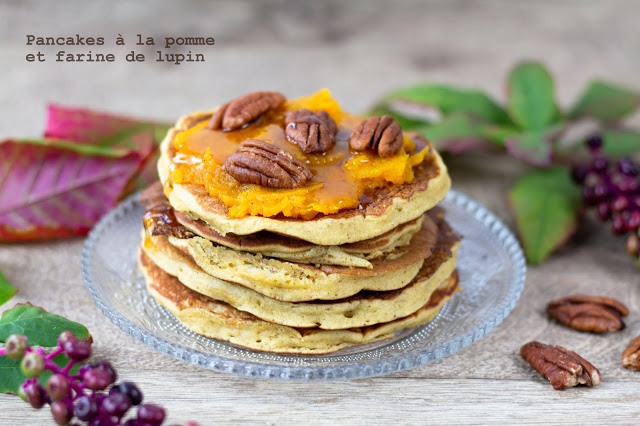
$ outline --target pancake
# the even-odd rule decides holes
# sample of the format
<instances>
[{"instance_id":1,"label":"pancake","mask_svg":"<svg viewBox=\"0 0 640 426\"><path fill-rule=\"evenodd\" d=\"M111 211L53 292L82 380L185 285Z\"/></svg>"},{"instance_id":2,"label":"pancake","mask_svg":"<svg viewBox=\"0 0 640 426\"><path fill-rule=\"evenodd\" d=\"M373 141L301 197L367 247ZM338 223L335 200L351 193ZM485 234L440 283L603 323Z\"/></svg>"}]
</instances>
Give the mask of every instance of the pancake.
<instances>
[{"instance_id":1,"label":"pancake","mask_svg":"<svg viewBox=\"0 0 640 426\"><path fill-rule=\"evenodd\" d=\"M201 294L226 303L241 311L248 312L265 321L295 327L316 327L324 329L341 329L366 326L386 322L409 315L422 307L441 282L445 280L454 270L456 261L457 242L443 240L434 250L433 261L425 262L415 278L406 286L400 289L386 292L362 291L348 298L333 301L285 302L270 298L248 288L213 277L202 270L188 257L168 243L166 236L151 237L153 244L144 244L141 249L151 262L169 274L178 278L182 284Z\"/></svg>"},{"instance_id":2,"label":"pancake","mask_svg":"<svg viewBox=\"0 0 640 426\"><path fill-rule=\"evenodd\" d=\"M381 235L368 240L336 246L318 246L302 240L264 231L249 235L221 234L201 220L192 218L188 215L173 210L164 194L161 182L156 182L142 192L141 201L147 209L148 220L147 227L152 235L168 234L182 238L188 238L197 235L229 248L300 263L319 264L372 268L371 261L409 243L413 234L421 228L423 220L421 217L401 225Z\"/></svg>"},{"instance_id":3,"label":"pancake","mask_svg":"<svg viewBox=\"0 0 640 426\"><path fill-rule=\"evenodd\" d=\"M191 231L214 242L236 250L262 254L262 255L300 263L333 265L355 267L372 268L371 260L381 257L409 243L414 233L422 227L422 216L395 228L382 235L363 241L335 246L320 246L312 244L306 241L264 231L249 235L221 234L201 220L191 218L183 213L177 212L176 216L178 221Z\"/></svg>"},{"instance_id":4,"label":"pancake","mask_svg":"<svg viewBox=\"0 0 640 426\"><path fill-rule=\"evenodd\" d=\"M139 263L146 280L148 290L154 299L173 314L185 327L196 333L212 338L226 341L255 350L285 353L314 354L330 353L351 346L374 342L392 337L394 332L402 329L415 327L431 321L437 314L445 302L452 297L458 287L458 277L455 271L431 296L428 302L411 315L386 323L366 327L340 330L323 330L318 328L300 329L266 322L249 313L238 310L227 304L200 294L181 284L179 280L153 264L144 254L140 252Z\"/></svg>"},{"instance_id":5,"label":"pancake","mask_svg":"<svg viewBox=\"0 0 640 426\"><path fill-rule=\"evenodd\" d=\"M171 205L177 211L187 214L192 218L201 220L223 235L230 233L241 235L254 234L261 231L268 231L305 240L317 245L329 246L356 242L369 239L385 233L402 224L417 218L443 200L451 185L446 166L436 151L431 148L431 157L414 168L414 179L412 183L393 185L377 189L370 196L371 202L356 209L343 210L335 214L319 215L309 220L292 219L278 216L270 217L255 216L231 217L227 206L220 200L211 196L203 186L191 184L176 184L170 181L170 172L175 151L173 144L176 135L211 117L215 111L195 113L181 118L167 134L161 145L158 171Z\"/></svg>"},{"instance_id":6,"label":"pancake","mask_svg":"<svg viewBox=\"0 0 640 426\"><path fill-rule=\"evenodd\" d=\"M421 230L414 235L409 245L399 248L371 262L373 266L371 269L328 265L307 265L270 258L257 254L237 251L215 244L208 240L200 237L185 239L169 237L168 241L186 254L201 268L208 274L220 279L242 285L276 299L287 301L300 301L320 299L333 300L348 297L364 289L381 291L394 290L406 286L416 275L424 263L424 259L429 257L438 237L438 226L426 215Z\"/></svg>"}]
</instances>

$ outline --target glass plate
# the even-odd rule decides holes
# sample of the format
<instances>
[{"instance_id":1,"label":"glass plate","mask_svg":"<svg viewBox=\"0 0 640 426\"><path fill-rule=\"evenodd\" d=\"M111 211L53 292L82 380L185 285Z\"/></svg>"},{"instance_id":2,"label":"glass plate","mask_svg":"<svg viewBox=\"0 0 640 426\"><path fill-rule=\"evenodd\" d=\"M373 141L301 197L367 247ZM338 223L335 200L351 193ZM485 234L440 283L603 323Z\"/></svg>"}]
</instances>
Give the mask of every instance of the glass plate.
<instances>
[{"instance_id":1,"label":"glass plate","mask_svg":"<svg viewBox=\"0 0 640 426\"><path fill-rule=\"evenodd\" d=\"M313 380L352 379L384 375L415 367L447 356L480 339L499 325L511 311L520 297L525 281L526 267L522 251L517 241L504 224L485 208L474 201L451 190L442 205L447 211L447 220L463 237L457 265L463 290L454 296L431 323L413 329L397 332L393 338L381 342L353 347L328 355L283 355L254 351L198 335L183 327L171 314L147 294L143 278L137 268L136 253L140 238L141 220L144 210L138 200L138 194L131 196L104 217L89 235L82 253L82 270L87 289L104 315L128 334L149 346L174 357L212 370L246 376L291 380Z\"/></svg>"}]
</instances>

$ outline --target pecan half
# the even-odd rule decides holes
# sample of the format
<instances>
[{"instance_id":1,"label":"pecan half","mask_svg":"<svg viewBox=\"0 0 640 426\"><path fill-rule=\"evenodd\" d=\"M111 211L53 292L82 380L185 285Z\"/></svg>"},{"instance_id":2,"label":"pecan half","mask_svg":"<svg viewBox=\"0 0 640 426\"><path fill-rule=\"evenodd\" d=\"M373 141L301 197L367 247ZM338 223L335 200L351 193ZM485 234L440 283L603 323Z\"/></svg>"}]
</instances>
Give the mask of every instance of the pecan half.
<instances>
[{"instance_id":1,"label":"pecan half","mask_svg":"<svg viewBox=\"0 0 640 426\"><path fill-rule=\"evenodd\" d=\"M521 347L520 352L521 357L527 361L534 369L544 377L549 380L553 388L559 390L582 384L589 386L597 386L601 381L601 375L597 368L574 352L566 349L560 346L553 346L534 341L526 344Z\"/></svg>"},{"instance_id":2,"label":"pecan half","mask_svg":"<svg viewBox=\"0 0 640 426\"><path fill-rule=\"evenodd\" d=\"M337 130L337 126L335 122L326 111L313 112L307 109L301 109L288 112L285 118L285 133L288 138L298 144L304 153L322 153L331 149L335 144L335 138Z\"/></svg>"},{"instance_id":3,"label":"pecan half","mask_svg":"<svg viewBox=\"0 0 640 426\"><path fill-rule=\"evenodd\" d=\"M400 125L389 115L383 116L374 116L357 124L352 131L350 138L350 147L361 152L368 148L378 152L381 157L389 157L394 155L401 149L403 142L403 134Z\"/></svg>"},{"instance_id":4,"label":"pecan half","mask_svg":"<svg viewBox=\"0 0 640 426\"><path fill-rule=\"evenodd\" d=\"M632 369L640 371L640 335L630 342L629 346L624 350L621 357L622 365L626 368Z\"/></svg>"},{"instance_id":5,"label":"pecan half","mask_svg":"<svg viewBox=\"0 0 640 426\"><path fill-rule=\"evenodd\" d=\"M250 139L241 143L239 148L226 159L224 166L226 171L237 180L243 183L251 183L274 188L294 188L303 186L314 176L306 165L289 153L271 144L259 139Z\"/></svg>"},{"instance_id":6,"label":"pecan half","mask_svg":"<svg viewBox=\"0 0 640 426\"><path fill-rule=\"evenodd\" d=\"M579 330L597 333L602 333L620 330L626 327L621 317L629 315L627 307L615 299L611 298L585 295L573 295L567 297L549 302L547 306L547 313L563 325Z\"/></svg>"},{"instance_id":7,"label":"pecan half","mask_svg":"<svg viewBox=\"0 0 640 426\"><path fill-rule=\"evenodd\" d=\"M211 118L209 124L209 128L213 130L221 130L228 131L237 129L254 120L271 109L275 109L285 101L285 97L280 92L272 92L256 91L235 99L225 104L218 109Z\"/></svg>"}]
</instances>

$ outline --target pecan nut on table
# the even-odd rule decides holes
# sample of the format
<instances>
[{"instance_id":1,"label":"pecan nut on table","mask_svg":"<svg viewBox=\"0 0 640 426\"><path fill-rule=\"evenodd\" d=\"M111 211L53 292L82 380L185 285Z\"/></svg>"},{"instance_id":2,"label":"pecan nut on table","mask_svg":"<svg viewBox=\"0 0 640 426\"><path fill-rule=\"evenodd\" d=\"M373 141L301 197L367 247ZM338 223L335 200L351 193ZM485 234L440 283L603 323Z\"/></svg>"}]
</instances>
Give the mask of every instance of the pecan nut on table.
<instances>
[{"instance_id":1,"label":"pecan nut on table","mask_svg":"<svg viewBox=\"0 0 640 426\"><path fill-rule=\"evenodd\" d=\"M285 118L285 134L291 140L297 143L304 153L321 153L326 152L332 148L335 144L335 138L337 130L337 126L335 122L326 111L321 110L317 112L313 112L307 109L301 109L288 112Z\"/></svg>"},{"instance_id":2,"label":"pecan nut on table","mask_svg":"<svg viewBox=\"0 0 640 426\"><path fill-rule=\"evenodd\" d=\"M521 346L520 355L537 371L550 382L553 388L559 390L573 387L579 384L590 386L597 386L601 381L601 375L597 368L576 353L559 346L553 346L534 341Z\"/></svg>"},{"instance_id":3,"label":"pecan nut on table","mask_svg":"<svg viewBox=\"0 0 640 426\"><path fill-rule=\"evenodd\" d=\"M584 295L574 295L555 300L548 303L546 312L560 323L566 326L577 330L598 333L602 333L616 331L624 329L625 327L622 317L627 316L629 312L626 306L617 300L612 298Z\"/></svg>"},{"instance_id":4,"label":"pecan nut on table","mask_svg":"<svg viewBox=\"0 0 640 426\"><path fill-rule=\"evenodd\" d=\"M640 371L640 335L630 342L629 346L624 350L621 357L622 365L626 368L635 370Z\"/></svg>"},{"instance_id":5,"label":"pecan nut on table","mask_svg":"<svg viewBox=\"0 0 640 426\"><path fill-rule=\"evenodd\" d=\"M389 115L383 116L374 116L360 122L356 126L352 131L350 139L350 147L356 150L361 151L369 149L377 152L380 157L389 157L394 155L401 149L403 142L403 134L400 125Z\"/></svg>"},{"instance_id":6,"label":"pecan nut on table","mask_svg":"<svg viewBox=\"0 0 640 426\"><path fill-rule=\"evenodd\" d=\"M247 124L256 119L268 111L276 108L284 103L286 99L280 92L271 92L257 91L237 98L225 104L218 109L212 117L209 123L209 128L213 130L223 130L228 131L237 129Z\"/></svg>"},{"instance_id":7,"label":"pecan nut on table","mask_svg":"<svg viewBox=\"0 0 640 426\"><path fill-rule=\"evenodd\" d=\"M231 155L227 159L224 164L225 170L238 181L244 183L251 183L273 188L295 188L304 186L314 175L305 164L289 153L260 139L250 139L241 143L239 148Z\"/></svg>"}]
</instances>

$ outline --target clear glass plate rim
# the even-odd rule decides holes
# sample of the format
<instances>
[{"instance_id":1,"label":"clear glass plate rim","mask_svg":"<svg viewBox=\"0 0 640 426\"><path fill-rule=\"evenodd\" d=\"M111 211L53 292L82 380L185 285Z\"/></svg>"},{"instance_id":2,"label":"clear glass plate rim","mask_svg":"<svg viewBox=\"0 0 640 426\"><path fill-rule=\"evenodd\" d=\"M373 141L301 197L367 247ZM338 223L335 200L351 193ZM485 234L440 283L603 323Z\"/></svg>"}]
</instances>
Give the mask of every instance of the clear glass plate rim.
<instances>
[{"instance_id":1,"label":"clear glass plate rim","mask_svg":"<svg viewBox=\"0 0 640 426\"><path fill-rule=\"evenodd\" d=\"M446 202L452 203L461 208L489 228L503 246L509 257L514 271L513 280L509 288L513 296L504 300L498 316L487 320L440 347L419 351L408 357L406 353L398 353L384 359L357 360L359 362L342 365L312 366L282 365L276 366L280 371L277 375L273 365L255 361L237 360L184 347L152 334L123 316L113 305L102 300L98 294L90 263L91 257L98 239L114 217L138 203L139 193L131 195L103 217L90 233L83 248L81 264L83 278L87 289L100 311L123 331L142 343L177 359L217 371L252 377L289 380L340 380L371 377L403 371L447 356L470 345L490 332L506 318L518 302L526 281L526 264L523 252L519 243L513 234L500 219L483 206L472 199L452 189L446 197Z\"/></svg>"}]
</instances>

